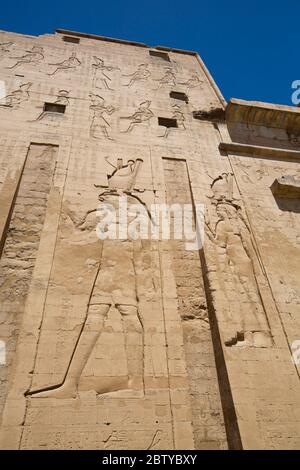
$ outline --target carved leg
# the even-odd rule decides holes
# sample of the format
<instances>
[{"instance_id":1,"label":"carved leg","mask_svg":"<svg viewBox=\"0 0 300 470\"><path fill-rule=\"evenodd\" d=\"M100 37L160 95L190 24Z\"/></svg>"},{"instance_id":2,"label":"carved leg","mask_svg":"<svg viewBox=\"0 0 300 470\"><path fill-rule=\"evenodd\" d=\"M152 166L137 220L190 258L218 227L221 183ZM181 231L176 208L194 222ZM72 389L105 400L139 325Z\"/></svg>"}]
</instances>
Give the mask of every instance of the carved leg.
<instances>
[{"instance_id":1,"label":"carved leg","mask_svg":"<svg viewBox=\"0 0 300 470\"><path fill-rule=\"evenodd\" d=\"M55 73L60 69L58 68L56 69L51 73L46 74L49 76L51 76L55 75Z\"/></svg>"},{"instance_id":2,"label":"carved leg","mask_svg":"<svg viewBox=\"0 0 300 470\"><path fill-rule=\"evenodd\" d=\"M110 88L106 80L104 79L102 79L103 85L104 83L104 88L108 89L106 90L115 91L111 88Z\"/></svg>"},{"instance_id":3,"label":"carved leg","mask_svg":"<svg viewBox=\"0 0 300 470\"><path fill-rule=\"evenodd\" d=\"M144 359L144 332L142 322L137 307L128 305L117 305L118 310L122 316L122 320L124 325L125 340L125 344L127 359L128 373L129 377L128 384L128 388L130 389L143 391Z\"/></svg>"},{"instance_id":4,"label":"carved leg","mask_svg":"<svg viewBox=\"0 0 300 470\"><path fill-rule=\"evenodd\" d=\"M131 122L128 128L126 128L128 129L122 132L124 133L131 132L133 128L135 125L135 123L133 122Z\"/></svg>"},{"instance_id":5,"label":"carved leg","mask_svg":"<svg viewBox=\"0 0 300 470\"><path fill-rule=\"evenodd\" d=\"M169 128L166 128L164 134L157 137L166 138L167 138L169 134Z\"/></svg>"},{"instance_id":6,"label":"carved leg","mask_svg":"<svg viewBox=\"0 0 300 470\"><path fill-rule=\"evenodd\" d=\"M70 67L57 67L54 71L54 72L46 75L51 76L52 76L56 74L58 71L62 70L66 70Z\"/></svg>"},{"instance_id":7,"label":"carved leg","mask_svg":"<svg viewBox=\"0 0 300 470\"><path fill-rule=\"evenodd\" d=\"M27 60L23 61L19 61L17 62L13 65L14 66L6 67L6 69L13 69L20 65L25 64L31 63L30 62L29 60L25 61Z\"/></svg>"},{"instance_id":8,"label":"carved leg","mask_svg":"<svg viewBox=\"0 0 300 470\"><path fill-rule=\"evenodd\" d=\"M99 305L90 305L88 309L88 314L87 319L76 343L73 354L71 358L69 367L66 373L63 383L44 390L31 391L26 394L37 397L70 398L75 398L77 394L78 384L83 370L88 360L101 333L105 319L108 313L111 304L101 304Z\"/></svg>"},{"instance_id":9,"label":"carved leg","mask_svg":"<svg viewBox=\"0 0 300 470\"><path fill-rule=\"evenodd\" d=\"M114 140L113 139L109 134L106 126L102 126L101 128L102 128L104 136L108 139L110 140Z\"/></svg>"}]
</instances>

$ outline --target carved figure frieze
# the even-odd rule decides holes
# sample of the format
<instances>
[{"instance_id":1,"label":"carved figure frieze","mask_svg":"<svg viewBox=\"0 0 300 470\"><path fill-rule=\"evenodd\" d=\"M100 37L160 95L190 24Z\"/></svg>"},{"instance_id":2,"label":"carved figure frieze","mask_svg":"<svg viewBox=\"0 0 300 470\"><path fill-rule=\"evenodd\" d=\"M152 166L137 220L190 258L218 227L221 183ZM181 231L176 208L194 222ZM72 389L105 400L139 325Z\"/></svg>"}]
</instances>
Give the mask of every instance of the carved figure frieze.
<instances>
[{"instance_id":1,"label":"carved figure frieze","mask_svg":"<svg viewBox=\"0 0 300 470\"><path fill-rule=\"evenodd\" d=\"M26 65L28 64L35 65L39 63L43 60L44 60L44 55L43 48L38 46L34 46L29 50L25 52L27 53L22 56L18 56L10 57L10 59L15 59L16 61L12 66L8 67L5 68L9 69L13 69L20 66L21 65Z\"/></svg>"},{"instance_id":2,"label":"carved figure frieze","mask_svg":"<svg viewBox=\"0 0 300 470\"><path fill-rule=\"evenodd\" d=\"M51 112L43 110L35 120L38 121L44 120L45 118L49 118L46 120L52 122L52 124L59 125L57 118L63 117L63 115L58 112L53 113L53 111ZM59 90L57 93L56 100L52 103L55 104L60 104L66 106L69 104L69 91L67 90Z\"/></svg>"},{"instance_id":3,"label":"carved figure frieze","mask_svg":"<svg viewBox=\"0 0 300 470\"><path fill-rule=\"evenodd\" d=\"M110 133L111 129L111 125L109 121L109 116L113 114L116 110L115 106L110 105L106 105L104 98L98 95L92 93L90 94L91 102L90 109L92 112L92 118L90 128L90 135L94 138L100 139L104 137L109 140L113 140Z\"/></svg>"},{"instance_id":4,"label":"carved figure frieze","mask_svg":"<svg viewBox=\"0 0 300 470\"><path fill-rule=\"evenodd\" d=\"M13 44L13 42L9 41L10 42L6 42L0 43L0 58L6 55L6 53L10 52L10 49Z\"/></svg>"},{"instance_id":5,"label":"carved figure frieze","mask_svg":"<svg viewBox=\"0 0 300 470\"><path fill-rule=\"evenodd\" d=\"M130 87L134 85L136 83L142 81L146 81L150 78L151 74L150 70L149 69L149 64L144 64L144 63L139 65L137 70L133 73L128 75L123 75L123 77L128 77L130 78L129 82L123 85L124 86Z\"/></svg>"},{"instance_id":6,"label":"carved figure frieze","mask_svg":"<svg viewBox=\"0 0 300 470\"><path fill-rule=\"evenodd\" d=\"M95 87L100 89L102 88L113 91L113 88L110 87L112 81L111 74L112 72L116 70L120 70L120 68L118 67L109 66L105 65L105 63L103 59L96 56L94 56L94 64L93 62L92 66L94 69L94 85Z\"/></svg>"},{"instance_id":7,"label":"carved figure frieze","mask_svg":"<svg viewBox=\"0 0 300 470\"><path fill-rule=\"evenodd\" d=\"M27 83L21 84L18 88L7 95L0 100L0 106L6 106L14 108L18 107L21 103L29 100L30 96L30 89L32 85L32 81Z\"/></svg>"},{"instance_id":8,"label":"carved figure frieze","mask_svg":"<svg viewBox=\"0 0 300 470\"><path fill-rule=\"evenodd\" d=\"M197 87L199 87L202 85L203 81L202 81L197 73L193 73L190 78L187 81L178 83L185 86L186 86L186 90L188 91Z\"/></svg>"},{"instance_id":9,"label":"carved figure frieze","mask_svg":"<svg viewBox=\"0 0 300 470\"><path fill-rule=\"evenodd\" d=\"M59 72L62 71L76 70L81 64L81 61L76 57L76 53L74 52L73 52L70 57L66 59L61 62L56 63L52 63L48 64L56 67L53 72L46 74L49 76L53 76Z\"/></svg>"},{"instance_id":10,"label":"carved figure frieze","mask_svg":"<svg viewBox=\"0 0 300 470\"><path fill-rule=\"evenodd\" d=\"M177 126L175 127L166 127L164 133L161 137L167 138L170 134L172 130L178 131L179 130L183 131L186 130L185 123L185 119L181 106L176 104L171 107L173 108L172 119L175 119L176 121Z\"/></svg>"},{"instance_id":11,"label":"carved figure frieze","mask_svg":"<svg viewBox=\"0 0 300 470\"><path fill-rule=\"evenodd\" d=\"M153 79L158 82L158 87L155 89L158 90L165 86L175 86L176 84L176 76L172 68L171 67L167 67L164 74L161 78L157 79Z\"/></svg>"},{"instance_id":12,"label":"carved figure frieze","mask_svg":"<svg viewBox=\"0 0 300 470\"><path fill-rule=\"evenodd\" d=\"M254 170L251 168L251 172L247 171L249 167L245 165L242 163L240 163L240 167L242 172L241 177L242 180L247 183L255 184L256 181L261 181L265 176L269 176L269 172L268 168L264 165L262 161L261 161L259 165L259 167ZM253 171L254 171L254 175L253 176ZM251 176L249 175L252 174Z\"/></svg>"},{"instance_id":13,"label":"carved figure frieze","mask_svg":"<svg viewBox=\"0 0 300 470\"><path fill-rule=\"evenodd\" d=\"M148 122L154 117L154 114L150 108L151 103L152 102L148 100L143 102L139 105L137 110L131 115L126 117L121 117L121 119L125 119L130 121L129 125L126 130L122 131L122 132L126 133L131 132L134 128L136 126L143 123Z\"/></svg>"}]
</instances>

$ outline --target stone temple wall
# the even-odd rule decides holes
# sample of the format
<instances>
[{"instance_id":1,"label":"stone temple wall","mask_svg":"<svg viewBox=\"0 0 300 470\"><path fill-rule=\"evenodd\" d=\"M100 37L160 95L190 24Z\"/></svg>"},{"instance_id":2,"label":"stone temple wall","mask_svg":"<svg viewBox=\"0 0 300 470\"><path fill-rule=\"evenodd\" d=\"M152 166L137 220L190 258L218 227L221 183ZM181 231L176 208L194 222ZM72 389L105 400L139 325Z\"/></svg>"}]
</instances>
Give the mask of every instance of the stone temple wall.
<instances>
[{"instance_id":1,"label":"stone temple wall","mask_svg":"<svg viewBox=\"0 0 300 470\"><path fill-rule=\"evenodd\" d=\"M292 361L293 344L300 339L299 204L300 109L233 100L227 105L198 54L59 30L53 35L34 37L0 31L0 124L1 128L0 165L0 344L1 348L0 383L1 449L263 449L300 448L299 366ZM195 229L197 208L202 207L202 247L187 251L188 238L175 239L157 238L101 240L96 235L100 201L117 207L122 196L131 204L145 210L150 224L152 204L185 205L192 208L192 224Z\"/></svg>"}]
</instances>

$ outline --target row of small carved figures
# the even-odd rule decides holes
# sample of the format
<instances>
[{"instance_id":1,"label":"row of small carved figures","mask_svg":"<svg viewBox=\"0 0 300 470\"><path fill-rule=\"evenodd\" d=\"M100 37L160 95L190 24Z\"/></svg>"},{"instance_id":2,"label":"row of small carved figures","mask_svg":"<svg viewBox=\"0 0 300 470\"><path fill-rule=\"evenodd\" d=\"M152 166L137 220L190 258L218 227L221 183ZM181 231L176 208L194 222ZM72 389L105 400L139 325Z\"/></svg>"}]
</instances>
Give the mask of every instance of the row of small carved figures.
<instances>
[{"instance_id":1,"label":"row of small carved figures","mask_svg":"<svg viewBox=\"0 0 300 470\"><path fill-rule=\"evenodd\" d=\"M177 84L184 85L187 90L201 86L203 82L197 73L193 72L188 80L177 83L177 79L172 66L166 66L163 76L154 80L158 82L157 90L164 86L176 86ZM120 68L108 65L106 65L103 59L93 55L94 62L92 65L95 73L96 87L97 83L105 89L113 91L110 85L112 81L110 74L114 71L120 71ZM42 47L38 46L34 46L22 56L9 56L9 59L15 60L14 64L5 68L10 69L14 69L22 65L37 64L44 60L44 52ZM47 64L54 67L53 71L46 75L53 76L62 71L74 70L81 66L82 62L76 57L76 52L72 52L71 56L60 62ZM127 83L124 83L123 86L132 87L136 82L147 81L151 76L151 72L147 63L141 63L132 74L121 75L128 78ZM10 48L13 43L2 43L0 46L0 58L10 52Z\"/></svg>"},{"instance_id":2,"label":"row of small carved figures","mask_svg":"<svg viewBox=\"0 0 300 470\"><path fill-rule=\"evenodd\" d=\"M106 104L105 99L101 96L90 92L91 103L89 107L92 113L92 118L90 130L91 137L99 138L99 136L112 140L110 133L111 125L109 121L111 115L118 110L115 106ZM131 132L133 128L137 125L148 121L155 116L153 112L150 108L151 102L149 99L140 103L134 113L128 116L120 118L130 120L128 127L123 132ZM3 98L4 104L0 103L0 107L11 108L18 107L22 102L30 100L30 89L33 82L29 82L21 85L15 90ZM176 120L176 129L185 130L185 118L181 108L178 104L172 105L172 120ZM52 105L63 105L64 107L70 103L69 90L59 90L56 96L56 100ZM34 120L36 121L44 119L49 113L45 110ZM170 127L165 127L165 134L161 137L167 137L170 132Z\"/></svg>"}]
</instances>

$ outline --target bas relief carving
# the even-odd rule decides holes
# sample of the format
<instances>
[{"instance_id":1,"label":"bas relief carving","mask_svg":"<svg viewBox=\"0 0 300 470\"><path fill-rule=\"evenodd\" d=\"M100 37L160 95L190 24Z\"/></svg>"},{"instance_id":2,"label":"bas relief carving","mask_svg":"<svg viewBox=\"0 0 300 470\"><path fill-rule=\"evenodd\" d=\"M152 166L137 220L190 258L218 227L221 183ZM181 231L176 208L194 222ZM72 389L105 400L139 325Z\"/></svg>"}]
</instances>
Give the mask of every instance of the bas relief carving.
<instances>
[{"instance_id":1,"label":"bas relief carving","mask_svg":"<svg viewBox=\"0 0 300 470\"><path fill-rule=\"evenodd\" d=\"M181 106L176 104L171 107L173 108L172 119L175 119L176 121L177 126L175 127L166 127L165 130L164 134L158 137L163 137L167 138L170 135L171 131L176 131L180 130L182 131L186 130L185 123L185 119Z\"/></svg>"},{"instance_id":2,"label":"bas relief carving","mask_svg":"<svg viewBox=\"0 0 300 470\"><path fill-rule=\"evenodd\" d=\"M137 263L135 255L136 241L130 239L122 240L106 240L96 242L101 245L100 258L95 262L96 268L85 316L66 371L62 382L40 390L29 390L25 395L29 397L50 398L75 398L79 391L94 390L98 395L121 391L126 396L144 397L144 331L143 314L140 308L137 290ZM89 376L83 375L84 369L105 327L106 321L111 314L118 315L122 321L127 364L127 374L123 376L106 376L99 371L97 375ZM137 204L137 199L132 193L136 177L142 165L142 159L130 160L124 165L122 159L118 159L116 165L108 162L115 169L108 177L108 189L99 196L100 200L111 205L118 211L120 195L126 194L129 208L131 203ZM96 227L99 222L97 215L98 207L90 210L81 218L77 217L72 211L68 211L68 217L73 226L73 239L69 242L82 245L83 250L88 238L95 238Z\"/></svg>"},{"instance_id":3,"label":"bas relief carving","mask_svg":"<svg viewBox=\"0 0 300 470\"><path fill-rule=\"evenodd\" d=\"M131 74L127 75L123 75L123 77L129 77L130 79L127 83L122 86L125 86L130 87L137 83L141 81L146 81L150 78L151 74L150 70L149 69L149 64L140 64L135 72Z\"/></svg>"},{"instance_id":4,"label":"bas relief carving","mask_svg":"<svg viewBox=\"0 0 300 470\"><path fill-rule=\"evenodd\" d=\"M63 71L74 70L78 68L81 64L81 61L76 57L76 53L74 51L69 58L64 60L64 61L57 63L50 63L49 65L57 67L53 70L53 72L46 74L49 76L53 76L57 74L58 72Z\"/></svg>"},{"instance_id":5,"label":"bas relief carving","mask_svg":"<svg viewBox=\"0 0 300 470\"><path fill-rule=\"evenodd\" d=\"M109 66L105 65L104 60L96 56L94 56L94 64L93 62L92 66L94 69L94 84L95 88L104 89L113 91L113 88L110 87L111 81L112 83L111 73L115 70L121 71L119 67L117 67Z\"/></svg>"},{"instance_id":6,"label":"bas relief carving","mask_svg":"<svg viewBox=\"0 0 300 470\"><path fill-rule=\"evenodd\" d=\"M57 112L53 112L45 111L43 110L35 120L36 121L40 121L45 120L53 124L58 126L60 122L57 120L61 118L65 115ZM70 103L69 98L69 94L70 92L66 90L59 90L56 96L56 100L52 103L55 104L60 104L66 106Z\"/></svg>"},{"instance_id":7,"label":"bas relief carving","mask_svg":"<svg viewBox=\"0 0 300 470\"><path fill-rule=\"evenodd\" d=\"M67 105L70 103L69 97L69 93L71 93L67 90L59 90L58 92L56 101L53 103L57 104L61 104L66 106Z\"/></svg>"},{"instance_id":8,"label":"bas relief carving","mask_svg":"<svg viewBox=\"0 0 300 470\"><path fill-rule=\"evenodd\" d=\"M148 122L150 121L153 116L154 118L154 113L150 110L151 101L148 100L141 103L140 104L138 108L132 115L125 117L121 117L121 119L128 120L130 121L129 125L126 130L121 131L125 133L131 132L134 128L136 126L143 123Z\"/></svg>"},{"instance_id":9,"label":"bas relief carving","mask_svg":"<svg viewBox=\"0 0 300 470\"><path fill-rule=\"evenodd\" d=\"M90 94L91 102L90 109L92 112L92 118L90 128L90 135L94 138L99 139L104 138L109 140L113 140L110 133L111 131L111 125L109 121L109 117L116 111L115 107L111 105L106 105L104 98L98 95L92 93Z\"/></svg>"},{"instance_id":10,"label":"bas relief carving","mask_svg":"<svg viewBox=\"0 0 300 470\"><path fill-rule=\"evenodd\" d=\"M1 58L8 52L10 52L10 49L13 44L13 42L9 42L11 41L7 42L0 43L0 58Z\"/></svg>"},{"instance_id":11,"label":"bas relief carving","mask_svg":"<svg viewBox=\"0 0 300 470\"><path fill-rule=\"evenodd\" d=\"M21 65L29 65L27 64L34 65L40 63L44 58L44 56L43 47L33 46L31 50L25 52L27 53L22 56L18 57L19 56L10 57L10 59L16 59L16 61L12 66L8 67L5 68L9 69L13 69Z\"/></svg>"},{"instance_id":12,"label":"bas relief carving","mask_svg":"<svg viewBox=\"0 0 300 470\"><path fill-rule=\"evenodd\" d=\"M18 108L21 103L29 100L30 96L30 89L33 83L29 82L19 86L18 88L7 95L0 100L0 106L6 106L14 108Z\"/></svg>"},{"instance_id":13,"label":"bas relief carving","mask_svg":"<svg viewBox=\"0 0 300 470\"><path fill-rule=\"evenodd\" d=\"M135 160L130 159L125 165L122 158L118 158L116 165L112 164L106 156L105 158L108 164L114 168L114 171L108 176L108 188L110 192L119 190L128 192L133 190L136 177L143 160L139 158Z\"/></svg>"},{"instance_id":14,"label":"bas relief carving","mask_svg":"<svg viewBox=\"0 0 300 470\"><path fill-rule=\"evenodd\" d=\"M153 79L158 82L158 87L154 90L156 91L161 89L162 87L167 86L175 86L176 84L176 76L174 73L172 68L171 67L167 67L163 76L162 77L158 79Z\"/></svg>"},{"instance_id":15,"label":"bas relief carving","mask_svg":"<svg viewBox=\"0 0 300 470\"><path fill-rule=\"evenodd\" d=\"M201 86L203 82L197 73L193 73L189 79L187 81L183 82L179 82L179 84L186 86L186 90L188 91L197 87Z\"/></svg>"},{"instance_id":16,"label":"bas relief carving","mask_svg":"<svg viewBox=\"0 0 300 470\"><path fill-rule=\"evenodd\" d=\"M214 179L211 185L212 192L211 199L213 213L214 224L206 217L206 234L208 238L217 248L217 255L219 262L218 270L223 281L224 293L231 308L231 317L227 323L233 322L236 331L225 339L226 346L241 345L260 347L270 347L273 343L264 302L264 295L261 289L259 280L262 276L261 267L257 250L249 224L240 205L233 199L233 178L231 173L224 173Z\"/></svg>"},{"instance_id":17,"label":"bas relief carving","mask_svg":"<svg viewBox=\"0 0 300 470\"><path fill-rule=\"evenodd\" d=\"M261 181L265 176L269 176L269 171L268 167L264 165L262 161L260 161L259 166L259 167L255 169L255 173L254 177L255 181L252 180L254 179L250 177L249 172L250 171L246 171L251 169L251 173L253 174L253 169L251 165L248 165L241 162L239 162L239 166L243 174L241 174L241 179L246 183L255 184L256 181ZM272 168L275 169L276 167Z\"/></svg>"}]
</instances>

